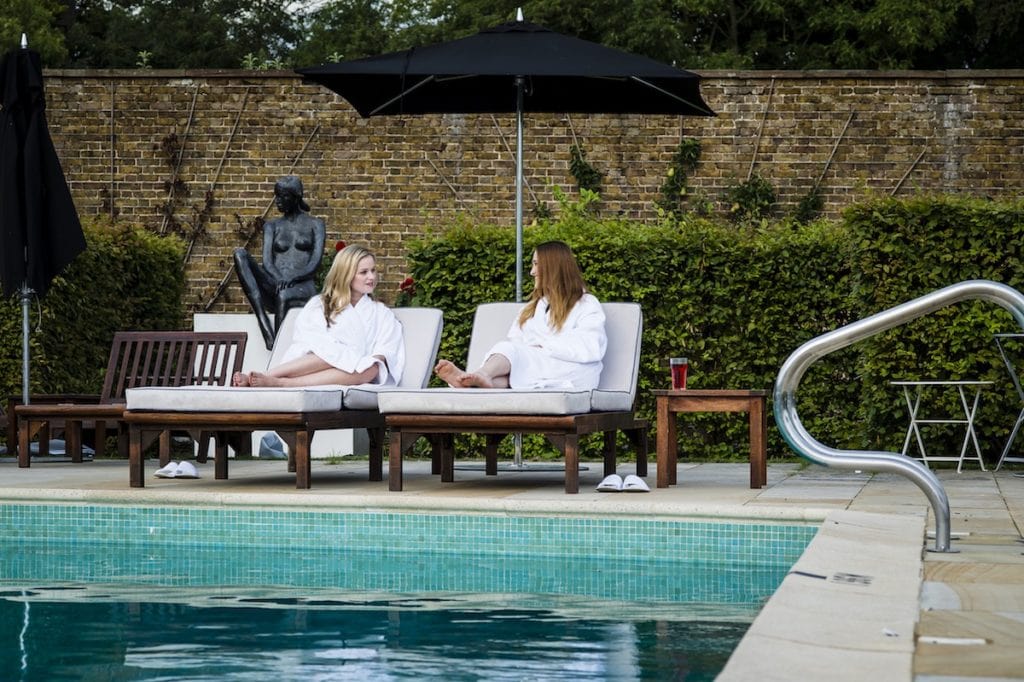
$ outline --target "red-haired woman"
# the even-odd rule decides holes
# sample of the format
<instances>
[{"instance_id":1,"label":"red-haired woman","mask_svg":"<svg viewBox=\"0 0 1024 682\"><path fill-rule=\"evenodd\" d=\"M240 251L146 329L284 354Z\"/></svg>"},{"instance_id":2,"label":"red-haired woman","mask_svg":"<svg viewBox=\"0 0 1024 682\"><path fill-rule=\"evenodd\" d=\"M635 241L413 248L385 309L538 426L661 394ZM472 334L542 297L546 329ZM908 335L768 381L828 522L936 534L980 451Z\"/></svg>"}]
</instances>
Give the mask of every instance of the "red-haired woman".
<instances>
[{"instance_id":1,"label":"red-haired woman","mask_svg":"<svg viewBox=\"0 0 1024 682\"><path fill-rule=\"evenodd\" d=\"M529 301L509 330L507 339L491 348L481 366L473 371L466 371L447 360L438 361L434 372L451 387L590 390L598 386L607 344L604 313L600 302L587 292L582 273L570 248L560 240L539 244L533 252L531 274L534 278L534 288Z\"/></svg>"}]
</instances>

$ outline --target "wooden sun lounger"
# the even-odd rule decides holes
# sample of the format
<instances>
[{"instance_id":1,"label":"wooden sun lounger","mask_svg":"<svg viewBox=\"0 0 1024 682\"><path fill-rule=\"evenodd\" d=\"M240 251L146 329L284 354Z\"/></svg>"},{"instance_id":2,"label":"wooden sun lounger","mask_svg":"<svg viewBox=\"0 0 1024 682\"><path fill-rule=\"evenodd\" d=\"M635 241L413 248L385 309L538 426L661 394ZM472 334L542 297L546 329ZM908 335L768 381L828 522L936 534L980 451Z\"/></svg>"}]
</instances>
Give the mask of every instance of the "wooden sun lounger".
<instances>
[{"instance_id":1,"label":"wooden sun lounger","mask_svg":"<svg viewBox=\"0 0 1024 682\"><path fill-rule=\"evenodd\" d=\"M142 388L129 391L124 418L129 427L129 482L131 487L145 487L143 451L148 436L171 429L208 432L215 438L215 479L228 479L228 439L242 435L241 441L248 444L251 432L265 430L276 431L289 446L288 470L296 474L296 488L305 489L311 486L310 444L315 433L322 430L364 428L368 431L370 449L369 480L383 480L383 448L385 421L377 408L378 394L394 389L388 386L363 385L359 386L315 386L302 388L214 387L191 387L160 389ZM406 350L406 366L399 387L419 389L427 385L440 342L443 319L441 310L409 307L395 309L394 313L402 324ZM297 309L287 316L276 341L269 367L276 365L290 344ZM169 462L161 450L161 467Z\"/></svg>"},{"instance_id":2,"label":"wooden sun lounger","mask_svg":"<svg viewBox=\"0 0 1024 682\"><path fill-rule=\"evenodd\" d=\"M403 490L402 455L420 436L430 437L435 448L440 449L440 457L435 456L435 473L441 473L443 481L454 481L454 453L452 435L456 433L486 434L486 474L497 474L497 447L502 438L511 433L543 434L565 457L565 493L577 493L579 488L579 437L600 432L604 434L604 469L606 475L615 471L616 459L615 439L618 431L624 431L637 447L637 474L647 475L647 421L635 418L633 407L636 395L643 313L637 303L604 303L608 345L599 387L592 391L481 389L457 389L447 388L393 391L380 396L380 411L386 415L391 434L389 454L389 489L395 491ZM510 303L492 303L479 306L474 321L467 366L478 367L488 349L506 333L522 304Z\"/></svg>"},{"instance_id":3,"label":"wooden sun lounger","mask_svg":"<svg viewBox=\"0 0 1024 682\"><path fill-rule=\"evenodd\" d=\"M113 340L102 390L94 401L84 402L73 395L69 401L59 396L47 396L38 403L16 405L14 410L18 431L19 467L30 467L30 442L33 431L37 429L47 440L51 425L63 422L68 452L73 462L82 462L82 428L85 423L94 423L98 455L102 452L107 429L118 430L119 451L124 456L129 455L123 418L127 389L144 386L228 385L233 373L240 370L247 336L240 332L210 332L168 331L132 332L116 332ZM161 447L169 453L169 433L164 433ZM46 453L46 442L40 442L40 454Z\"/></svg>"}]
</instances>

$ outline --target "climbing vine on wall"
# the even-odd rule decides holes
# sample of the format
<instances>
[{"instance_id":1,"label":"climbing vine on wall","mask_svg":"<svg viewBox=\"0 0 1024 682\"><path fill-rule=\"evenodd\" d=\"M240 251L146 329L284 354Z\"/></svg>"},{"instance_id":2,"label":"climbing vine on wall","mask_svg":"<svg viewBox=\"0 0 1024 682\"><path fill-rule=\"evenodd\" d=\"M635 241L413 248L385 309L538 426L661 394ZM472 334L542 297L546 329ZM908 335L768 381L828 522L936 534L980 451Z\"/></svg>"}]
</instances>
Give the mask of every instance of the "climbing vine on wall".
<instances>
[{"instance_id":1,"label":"climbing vine on wall","mask_svg":"<svg viewBox=\"0 0 1024 682\"><path fill-rule=\"evenodd\" d=\"M660 209L669 214L679 214L690 198L688 179L695 171L701 155L701 142L695 138L683 138L675 151L664 181L660 189L660 196L656 203Z\"/></svg>"},{"instance_id":2,"label":"climbing vine on wall","mask_svg":"<svg viewBox=\"0 0 1024 682\"><path fill-rule=\"evenodd\" d=\"M601 190L601 184L604 174L598 170L587 161L585 151L577 144L573 144L570 148L570 172L577 181L578 190L588 190L599 194Z\"/></svg>"}]
</instances>

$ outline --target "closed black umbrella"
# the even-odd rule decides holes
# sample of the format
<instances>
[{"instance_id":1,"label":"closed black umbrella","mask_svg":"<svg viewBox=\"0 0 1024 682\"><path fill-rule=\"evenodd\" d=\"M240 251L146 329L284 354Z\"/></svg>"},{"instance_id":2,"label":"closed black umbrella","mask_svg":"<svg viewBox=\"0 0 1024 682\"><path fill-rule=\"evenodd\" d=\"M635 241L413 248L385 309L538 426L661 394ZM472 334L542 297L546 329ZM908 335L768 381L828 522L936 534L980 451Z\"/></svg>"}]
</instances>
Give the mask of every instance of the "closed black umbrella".
<instances>
[{"instance_id":1,"label":"closed black umbrella","mask_svg":"<svg viewBox=\"0 0 1024 682\"><path fill-rule=\"evenodd\" d=\"M351 61L298 69L306 80L326 86L349 101L361 116L443 113L517 113L516 206L517 251L516 256L516 300L522 300L522 117L525 112L568 113L623 113L714 116L699 92L699 76L653 60L564 35L521 19L505 23L462 39Z\"/></svg>"},{"instance_id":2,"label":"closed black umbrella","mask_svg":"<svg viewBox=\"0 0 1024 682\"><path fill-rule=\"evenodd\" d=\"M46 124L42 70L39 54L26 48L23 37L23 48L7 52L0 63L0 205L0 272L4 297L20 292L23 308L23 400L28 403L29 379L28 344L28 308L32 294L45 295L52 281L86 246L81 226Z\"/></svg>"}]
</instances>

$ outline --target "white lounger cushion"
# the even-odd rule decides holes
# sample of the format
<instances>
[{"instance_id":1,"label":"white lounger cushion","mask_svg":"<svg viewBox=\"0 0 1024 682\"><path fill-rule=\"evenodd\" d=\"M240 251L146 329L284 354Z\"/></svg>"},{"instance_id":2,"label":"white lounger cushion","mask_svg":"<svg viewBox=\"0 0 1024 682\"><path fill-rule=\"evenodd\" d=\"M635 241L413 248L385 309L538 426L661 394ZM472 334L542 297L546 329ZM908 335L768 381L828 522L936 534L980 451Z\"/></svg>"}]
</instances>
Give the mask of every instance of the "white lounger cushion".
<instances>
[{"instance_id":1,"label":"white lounger cushion","mask_svg":"<svg viewBox=\"0 0 1024 682\"><path fill-rule=\"evenodd\" d=\"M164 388L152 387L131 388L126 391L126 406L128 410L171 412L265 412L313 412L336 411L342 409L345 387L335 385L298 388L224 387L193 386Z\"/></svg>"},{"instance_id":2,"label":"white lounger cushion","mask_svg":"<svg viewBox=\"0 0 1024 682\"><path fill-rule=\"evenodd\" d=\"M395 390L403 390L392 386L385 387L369 385L350 386L343 397L343 405L344 409L355 410L378 410L378 395Z\"/></svg>"},{"instance_id":3,"label":"white lounger cushion","mask_svg":"<svg viewBox=\"0 0 1024 682\"><path fill-rule=\"evenodd\" d=\"M560 415L586 413L591 411L591 391L516 391L505 389L483 389L439 388L423 390L406 390L396 389L380 392L378 399L380 411L385 414L407 413L416 414L492 414L496 415L523 414Z\"/></svg>"},{"instance_id":4,"label":"white lounger cushion","mask_svg":"<svg viewBox=\"0 0 1024 682\"><path fill-rule=\"evenodd\" d=\"M595 411L631 411L636 393L642 330L642 310L638 303L602 303L605 312L608 347L598 389L591 391L562 391L494 389L461 389L389 390L379 395L379 410L385 414L527 414L550 415L579 414ZM467 367L475 368L482 364L486 352L498 341L502 340L523 304L502 302L479 305L475 314L467 361Z\"/></svg>"},{"instance_id":5,"label":"white lounger cushion","mask_svg":"<svg viewBox=\"0 0 1024 682\"><path fill-rule=\"evenodd\" d=\"M620 391L597 389L591 392L590 410L595 412L612 411L629 411L633 409L634 394L624 390Z\"/></svg>"},{"instance_id":6,"label":"white lounger cushion","mask_svg":"<svg viewBox=\"0 0 1024 682\"><path fill-rule=\"evenodd\" d=\"M129 389L126 393L126 409L131 410L174 412L253 412L257 413L338 411L344 409L377 410L377 392L396 388L371 385L355 387L333 385L295 388L229 387L186 386L162 389ZM441 336L443 317L440 310L431 308L395 308L394 313L402 324L406 353L406 367L398 388L416 389L425 387L429 382ZM290 343L299 309L292 309L287 315L276 340L269 367L280 363L283 351ZM353 392L351 399L345 398L348 392Z\"/></svg>"}]
</instances>

